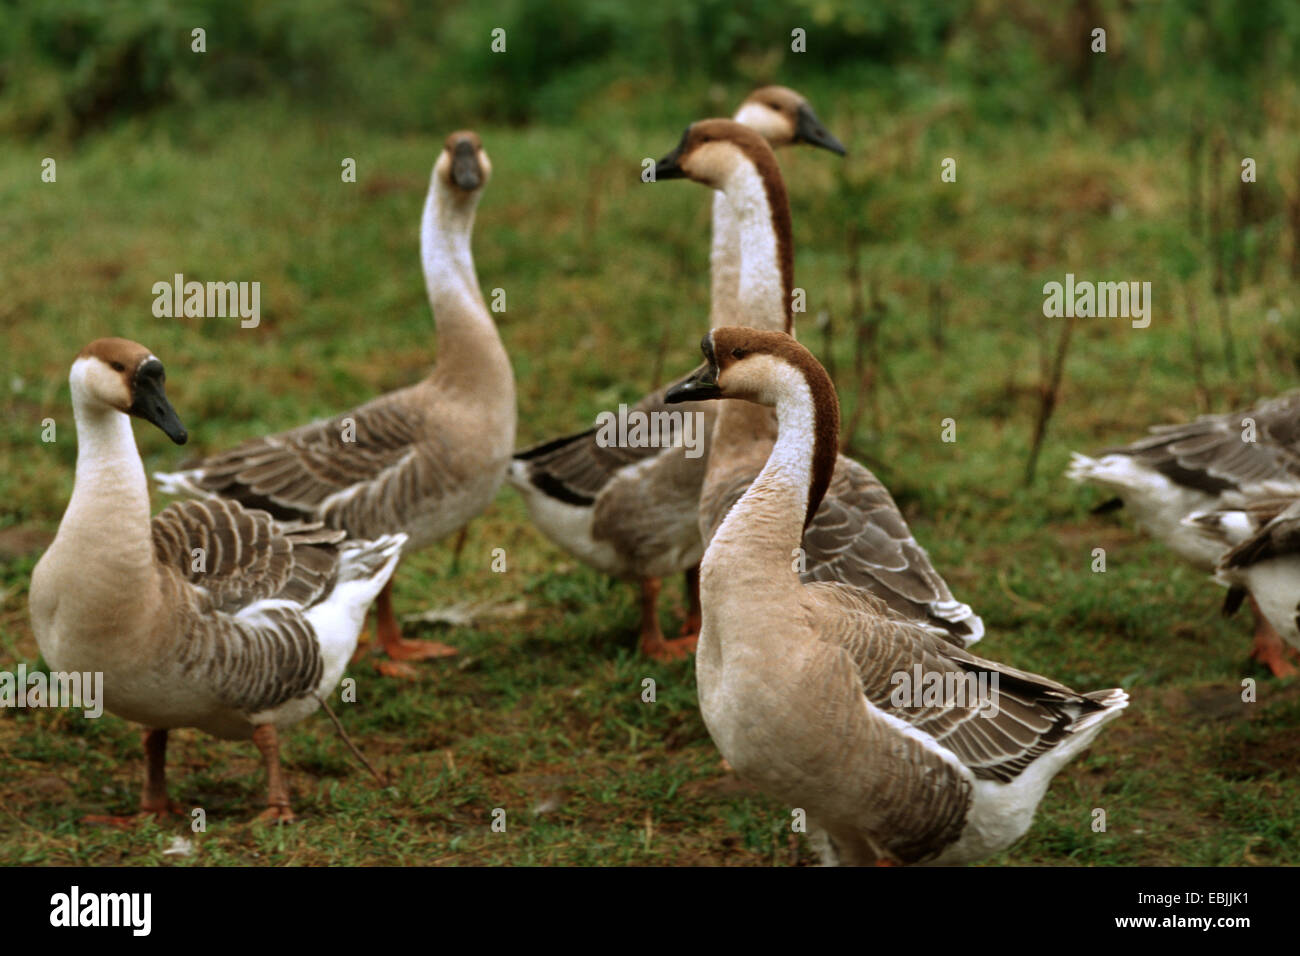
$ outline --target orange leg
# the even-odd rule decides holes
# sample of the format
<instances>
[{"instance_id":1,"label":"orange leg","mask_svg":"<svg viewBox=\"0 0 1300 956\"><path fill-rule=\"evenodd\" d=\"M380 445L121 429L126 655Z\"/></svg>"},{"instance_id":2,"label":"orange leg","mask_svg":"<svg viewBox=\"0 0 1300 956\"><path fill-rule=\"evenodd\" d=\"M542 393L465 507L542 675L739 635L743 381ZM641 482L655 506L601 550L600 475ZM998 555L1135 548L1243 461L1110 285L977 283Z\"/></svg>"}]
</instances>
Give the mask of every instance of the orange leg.
<instances>
[{"instance_id":1,"label":"orange leg","mask_svg":"<svg viewBox=\"0 0 1300 956\"><path fill-rule=\"evenodd\" d=\"M642 653L653 659L663 661L682 659L695 649L697 640L696 636L683 637L671 640L664 639L658 620L657 604L662 582L656 578L643 578L640 583L641 597L641 613L640 636Z\"/></svg>"},{"instance_id":2,"label":"orange leg","mask_svg":"<svg viewBox=\"0 0 1300 956\"><path fill-rule=\"evenodd\" d=\"M296 818L290 807L289 791L283 775L280 758L277 732L273 724L264 724L256 727L253 734L253 740L263 757L266 769L268 784L268 808L259 817L260 821L279 824L292 823Z\"/></svg>"},{"instance_id":3,"label":"orange leg","mask_svg":"<svg viewBox=\"0 0 1300 956\"><path fill-rule=\"evenodd\" d=\"M393 612L391 594L392 584L390 580L379 594L376 603L376 629L379 642L389 661L380 663L377 668L386 676L413 679L419 675L409 667L400 666L400 662L453 656L459 653L458 649L437 641L403 639Z\"/></svg>"},{"instance_id":4,"label":"orange leg","mask_svg":"<svg viewBox=\"0 0 1300 956\"><path fill-rule=\"evenodd\" d=\"M1283 678L1294 676L1298 669L1286 658L1294 654L1260 611L1252 595L1251 602L1256 622L1251 657L1267 666L1275 677Z\"/></svg>"},{"instance_id":5,"label":"orange leg","mask_svg":"<svg viewBox=\"0 0 1300 956\"><path fill-rule=\"evenodd\" d=\"M140 809L137 814L124 816L104 815L87 815L81 822L122 827L129 827L147 818L163 819L173 814L184 814L184 808L168 800L165 773L165 759L168 730L145 728L142 732L142 742L145 753L145 781L141 796Z\"/></svg>"},{"instance_id":6,"label":"orange leg","mask_svg":"<svg viewBox=\"0 0 1300 956\"><path fill-rule=\"evenodd\" d=\"M684 582L688 605L686 614L680 634L684 637L693 637L697 638L702 624L702 611L700 602L699 581L700 570L698 565L686 570L684 574Z\"/></svg>"}]
</instances>

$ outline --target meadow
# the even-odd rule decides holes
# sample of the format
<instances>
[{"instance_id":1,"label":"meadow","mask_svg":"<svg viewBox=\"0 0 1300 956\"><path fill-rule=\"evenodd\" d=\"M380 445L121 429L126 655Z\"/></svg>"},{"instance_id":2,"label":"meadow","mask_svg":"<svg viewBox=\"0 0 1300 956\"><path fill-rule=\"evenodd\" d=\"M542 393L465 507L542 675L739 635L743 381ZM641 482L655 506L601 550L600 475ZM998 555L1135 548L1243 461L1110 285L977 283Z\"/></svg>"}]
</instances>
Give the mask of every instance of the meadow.
<instances>
[{"instance_id":1,"label":"meadow","mask_svg":"<svg viewBox=\"0 0 1300 956\"><path fill-rule=\"evenodd\" d=\"M1222 589L1141 534L1123 514L1091 515L1102 496L1063 479L1069 454L1127 442L1152 425L1235 408L1293 387L1300 365L1300 140L1297 83L1251 86L1250 120L1195 120L1164 100L1076 103L1030 117L990 116L972 87L944 81L938 60L877 85L755 66L742 76L670 82L648 70L600 84L563 115L524 121L438 105L409 125L275 95L142 112L75 138L27 136L0 154L0 328L0 670L40 664L27 616L27 580L71 493L76 447L66 376L71 357L90 339L111 334L142 341L166 363L168 395L192 436L184 450L147 425L135 429L148 471L337 411L422 376L437 348L417 255L418 221L432 163L451 129L475 127L494 166L475 224L474 253L482 290L506 290L499 326L518 380L520 446L590 426L596 415L694 368L707 322L709 195L694 183L642 183L639 163L670 151L691 119L728 114L757 81L788 82L807 96L849 156L795 148L780 153L795 225L795 284L808 294L797 333L832 371L844 409L844 445L886 483L957 597L981 613L988 631L977 652L1086 690L1123 685L1133 698L1128 711L1055 780L1028 835L991 865L1235 865L1300 863L1300 680L1279 681L1249 660L1249 615L1221 618ZM257 824L265 784L256 749L187 731L173 734L168 764L172 798L206 812L205 833L181 821L123 831L81 825L81 815L132 810L143 774L137 727L50 709L0 712L0 864L809 865L814 855L790 830L790 813L724 769L697 712L692 662L654 663L637 654L635 591L568 558L532 528L520 499L508 487L472 526L457 562L448 542L407 558L395 579L398 614L472 606L479 615L467 625L408 624L408 633L458 645L459 658L421 664L417 683L382 677L367 654L352 664L359 699L336 709L350 736L388 780L382 787L357 764L323 714L285 735L285 763L301 823L273 829ZM1151 326L1105 317L1068 320L1043 316L1043 284L1066 277L1152 283ZM260 281L262 320L154 318L151 287L173 277ZM680 582L667 584L662 615L667 634L681 624ZM1244 156L1257 160L1258 183L1240 182ZM41 182L43 157L57 158L57 182ZM1052 406L1036 456L1033 437L1046 402ZM356 158L357 183L340 180L343 158ZM944 158L956 158L956 182L940 180ZM506 549L507 571L490 570L494 548ZM506 809L506 832L490 828L494 808ZM657 700L642 702L644 678L655 679ZM1243 679L1256 681L1256 701L1242 702Z\"/></svg>"}]
</instances>

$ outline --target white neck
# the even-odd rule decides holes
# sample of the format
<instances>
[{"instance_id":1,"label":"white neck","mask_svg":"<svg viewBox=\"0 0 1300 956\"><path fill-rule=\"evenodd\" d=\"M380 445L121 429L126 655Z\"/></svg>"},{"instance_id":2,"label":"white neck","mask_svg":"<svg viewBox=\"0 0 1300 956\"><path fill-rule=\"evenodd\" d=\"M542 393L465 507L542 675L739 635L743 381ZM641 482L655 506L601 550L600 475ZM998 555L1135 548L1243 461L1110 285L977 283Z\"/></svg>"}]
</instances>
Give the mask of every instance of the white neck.
<instances>
[{"instance_id":1,"label":"white neck","mask_svg":"<svg viewBox=\"0 0 1300 956\"><path fill-rule=\"evenodd\" d=\"M737 324L765 330L782 331L786 328L785 291L780 263L779 242L773 223L772 210L762 178L753 163L742 158L727 176L722 186L734 225L734 235L739 249L736 300L738 309Z\"/></svg>"},{"instance_id":2,"label":"white neck","mask_svg":"<svg viewBox=\"0 0 1300 956\"><path fill-rule=\"evenodd\" d=\"M737 305L740 269L741 242L739 230L726 195L720 191L714 191L712 198L712 235L710 259L710 328L743 324Z\"/></svg>"},{"instance_id":3,"label":"white neck","mask_svg":"<svg viewBox=\"0 0 1300 956\"><path fill-rule=\"evenodd\" d=\"M472 256L471 241L477 204L481 193L465 194L449 186L435 172L422 214L420 244L421 257L428 295L440 334L446 324L460 320L468 304L475 304L486 316L486 309L479 289Z\"/></svg>"},{"instance_id":4,"label":"white neck","mask_svg":"<svg viewBox=\"0 0 1300 956\"><path fill-rule=\"evenodd\" d=\"M146 587L156 580L147 481L128 415L97 402L83 398L74 383L73 392L78 449L73 493L50 551L57 550L77 583L67 596L71 601L93 601L100 607L114 603L142 605ZM86 563L93 554L95 574L85 573Z\"/></svg>"},{"instance_id":5,"label":"white neck","mask_svg":"<svg viewBox=\"0 0 1300 956\"><path fill-rule=\"evenodd\" d=\"M513 415L514 401L513 377L509 361L479 287L470 246L479 192L468 195L445 183L435 171L422 216L420 248L426 287L438 334L437 362L430 378L437 379L442 386L477 395L488 395Z\"/></svg>"},{"instance_id":6,"label":"white neck","mask_svg":"<svg viewBox=\"0 0 1300 956\"><path fill-rule=\"evenodd\" d=\"M790 365L780 364L778 374L776 412L779 434L762 471L727 515L709 545L702 563L702 573L726 564L726 588L735 589L738 577L771 582L778 579L794 587L798 584L794 550L801 545L812 474L816 422L811 392L803 375Z\"/></svg>"}]
</instances>

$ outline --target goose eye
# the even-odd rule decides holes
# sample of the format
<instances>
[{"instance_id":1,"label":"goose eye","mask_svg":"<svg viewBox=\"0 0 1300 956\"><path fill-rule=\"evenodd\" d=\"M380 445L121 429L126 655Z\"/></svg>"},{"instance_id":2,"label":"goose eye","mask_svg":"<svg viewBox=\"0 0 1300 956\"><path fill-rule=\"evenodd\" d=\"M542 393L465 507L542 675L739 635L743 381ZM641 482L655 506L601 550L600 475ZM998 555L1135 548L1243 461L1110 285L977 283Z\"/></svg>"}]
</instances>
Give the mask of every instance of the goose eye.
<instances>
[{"instance_id":1,"label":"goose eye","mask_svg":"<svg viewBox=\"0 0 1300 956\"><path fill-rule=\"evenodd\" d=\"M744 349L737 347L733 348L731 353L733 358L739 359L744 357L745 353Z\"/></svg>"},{"instance_id":2,"label":"goose eye","mask_svg":"<svg viewBox=\"0 0 1300 956\"><path fill-rule=\"evenodd\" d=\"M115 371L120 372L125 371L125 367L122 363L115 361L111 362L111 366Z\"/></svg>"}]
</instances>

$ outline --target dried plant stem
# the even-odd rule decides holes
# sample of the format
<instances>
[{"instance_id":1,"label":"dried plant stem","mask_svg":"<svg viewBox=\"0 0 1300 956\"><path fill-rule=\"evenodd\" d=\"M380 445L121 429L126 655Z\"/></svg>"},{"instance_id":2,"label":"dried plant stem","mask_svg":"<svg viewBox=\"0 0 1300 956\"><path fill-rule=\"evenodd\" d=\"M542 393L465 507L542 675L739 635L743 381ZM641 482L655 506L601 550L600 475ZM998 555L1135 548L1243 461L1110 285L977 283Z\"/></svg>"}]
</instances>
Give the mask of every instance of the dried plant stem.
<instances>
[{"instance_id":1,"label":"dried plant stem","mask_svg":"<svg viewBox=\"0 0 1300 956\"><path fill-rule=\"evenodd\" d=\"M317 698L334 725L345 744L381 786L388 786L388 781L373 766L346 733L341 723L330 707L325 697L322 695Z\"/></svg>"},{"instance_id":2,"label":"dried plant stem","mask_svg":"<svg viewBox=\"0 0 1300 956\"><path fill-rule=\"evenodd\" d=\"M1041 446L1046 434L1048 424L1056 406L1063 378L1064 369L1076 319L1072 316L1067 319L1059 338L1054 360L1048 377L1040 386L1040 404L1024 481L1025 486L1031 485L1034 479Z\"/></svg>"}]
</instances>

